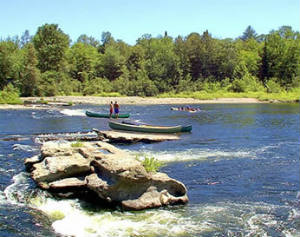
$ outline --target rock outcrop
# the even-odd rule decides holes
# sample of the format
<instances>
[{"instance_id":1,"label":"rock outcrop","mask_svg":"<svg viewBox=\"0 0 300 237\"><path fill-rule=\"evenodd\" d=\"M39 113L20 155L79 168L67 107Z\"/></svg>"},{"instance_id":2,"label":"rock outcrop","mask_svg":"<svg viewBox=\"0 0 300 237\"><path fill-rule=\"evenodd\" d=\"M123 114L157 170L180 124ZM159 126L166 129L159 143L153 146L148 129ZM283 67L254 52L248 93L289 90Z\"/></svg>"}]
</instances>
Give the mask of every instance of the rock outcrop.
<instances>
[{"instance_id":1,"label":"rock outcrop","mask_svg":"<svg viewBox=\"0 0 300 237\"><path fill-rule=\"evenodd\" d=\"M99 142L85 142L79 147L72 147L70 143L63 143L47 142L42 145L40 156L36 156L25 160L26 169L31 172L31 176L38 186L62 197L94 195L100 200L113 205L118 205L127 210L139 210L173 204L186 203L188 200L186 187L180 182L163 173L151 173L147 172L141 162L127 153L110 144L101 141Z\"/></svg>"},{"instance_id":2,"label":"rock outcrop","mask_svg":"<svg viewBox=\"0 0 300 237\"><path fill-rule=\"evenodd\" d=\"M109 141L110 142L133 143L142 142L147 143L162 142L162 141L177 140L181 138L176 134L172 134L154 133L147 133L131 132L110 130L106 131L100 131L96 129L93 129L93 131L97 132L100 139L104 140L105 139Z\"/></svg>"},{"instance_id":3,"label":"rock outcrop","mask_svg":"<svg viewBox=\"0 0 300 237\"><path fill-rule=\"evenodd\" d=\"M78 132L60 133L40 134L36 136L35 141L41 143L51 141L65 140L68 141L78 141L76 140L85 141L108 141L111 143L135 143L139 142L150 143L166 141L172 140L176 140L180 139L178 134L141 133L135 132L118 131L110 130L104 131L100 131L94 128L93 131L87 132Z\"/></svg>"}]
</instances>

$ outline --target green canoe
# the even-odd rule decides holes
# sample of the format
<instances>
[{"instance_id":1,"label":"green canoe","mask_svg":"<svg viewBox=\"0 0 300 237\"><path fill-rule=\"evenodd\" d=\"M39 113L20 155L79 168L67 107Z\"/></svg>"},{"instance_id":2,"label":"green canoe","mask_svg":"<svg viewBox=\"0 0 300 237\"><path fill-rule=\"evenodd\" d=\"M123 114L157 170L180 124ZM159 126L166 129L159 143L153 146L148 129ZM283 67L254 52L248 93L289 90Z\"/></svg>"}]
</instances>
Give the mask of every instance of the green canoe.
<instances>
[{"instance_id":1,"label":"green canoe","mask_svg":"<svg viewBox=\"0 0 300 237\"><path fill-rule=\"evenodd\" d=\"M94 112L86 111L86 115L90 117L105 118L110 118L110 115L108 114L103 114ZM118 118L127 118L131 115L127 114L119 114ZM113 113L111 117L113 118L116 118L116 115L114 114Z\"/></svg>"},{"instance_id":2,"label":"green canoe","mask_svg":"<svg viewBox=\"0 0 300 237\"><path fill-rule=\"evenodd\" d=\"M184 126L179 125L177 126L165 126L147 125L143 124L139 125L134 124L122 123L114 121L109 121L109 127L113 129L120 130L132 131L136 132L153 133L173 133L186 132L190 132L192 129L192 125Z\"/></svg>"}]
</instances>

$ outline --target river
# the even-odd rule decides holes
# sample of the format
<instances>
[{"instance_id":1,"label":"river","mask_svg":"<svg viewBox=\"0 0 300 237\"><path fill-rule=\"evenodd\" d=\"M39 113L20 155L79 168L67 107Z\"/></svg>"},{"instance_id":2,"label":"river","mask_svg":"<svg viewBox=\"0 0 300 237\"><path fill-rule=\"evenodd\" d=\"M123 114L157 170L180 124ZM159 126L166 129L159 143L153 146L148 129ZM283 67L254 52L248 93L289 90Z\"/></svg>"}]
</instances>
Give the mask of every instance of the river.
<instances>
[{"instance_id":1,"label":"river","mask_svg":"<svg viewBox=\"0 0 300 237\"><path fill-rule=\"evenodd\" d=\"M185 184L188 190L189 204L135 212L124 212L91 205L76 199L66 200L54 199L44 191L39 190L25 171L24 159L39 153L40 143L36 138L39 133L87 132L94 128L102 130L108 129L107 119L85 117L85 110L104 112L108 110L108 106L80 105L58 109L38 110L0 110L0 237L49 236L101 237L120 236L178 236L182 237L189 236L300 236L300 199L299 176L300 138L300 119L299 104L200 104L192 106L201 107L201 111L194 113L170 110L171 105L121 105L121 112L130 113L132 119L148 123L166 125L193 124L192 133L182 134L180 140L149 144L116 145L120 148L140 157L153 157L165 163L161 171Z\"/></svg>"}]
</instances>

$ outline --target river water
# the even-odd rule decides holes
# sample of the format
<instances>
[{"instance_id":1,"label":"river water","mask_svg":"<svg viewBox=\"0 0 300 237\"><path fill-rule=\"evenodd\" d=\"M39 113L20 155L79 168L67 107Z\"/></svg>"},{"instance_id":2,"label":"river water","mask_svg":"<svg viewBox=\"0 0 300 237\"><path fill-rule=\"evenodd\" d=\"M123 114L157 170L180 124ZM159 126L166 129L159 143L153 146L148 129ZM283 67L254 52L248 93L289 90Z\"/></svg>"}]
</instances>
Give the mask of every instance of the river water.
<instances>
[{"instance_id":1,"label":"river water","mask_svg":"<svg viewBox=\"0 0 300 237\"><path fill-rule=\"evenodd\" d=\"M208 236L300 236L300 202L299 179L300 135L300 120L299 104L250 104L244 105L206 104L196 106L201 108L201 112L193 113L170 110L171 105L162 105L140 106L135 105L121 106L121 111L130 113L132 119L149 123L166 125L193 124L193 129L191 133L181 135L181 140L150 144L116 145L120 148L140 157L153 157L165 163L161 171L184 183L188 189L189 203L185 205L174 206L135 212L124 212L91 205L76 199L66 200L54 199L44 191L38 190L24 169L24 159L39 153L40 142L35 138L41 133L86 132L94 128L106 130L108 126L106 119L89 118L84 115L85 110L104 112L108 110L107 106L79 105L68 108L41 110L0 110L0 237L35 236L59 236L92 237L101 236L105 237L116 236Z\"/></svg>"}]
</instances>

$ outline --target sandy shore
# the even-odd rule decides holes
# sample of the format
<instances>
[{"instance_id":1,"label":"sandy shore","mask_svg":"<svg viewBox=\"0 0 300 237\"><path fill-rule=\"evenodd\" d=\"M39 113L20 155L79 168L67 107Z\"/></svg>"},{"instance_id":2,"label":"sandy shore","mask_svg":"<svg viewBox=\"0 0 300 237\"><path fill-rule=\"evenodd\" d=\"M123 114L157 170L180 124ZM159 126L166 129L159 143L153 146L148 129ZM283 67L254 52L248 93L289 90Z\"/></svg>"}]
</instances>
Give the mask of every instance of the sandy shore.
<instances>
[{"instance_id":1,"label":"sandy shore","mask_svg":"<svg viewBox=\"0 0 300 237\"><path fill-rule=\"evenodd\" d=\"M237 104L264 103L254 98L222 98L210 100L199 100L191 98L169 98L137 97L106 97L84 96L57 96L55 97L43 97L43 99L49 102L54 102L54 104L59 102L68 103L70 102L74 104L95 104L99 105L108 104L112 101L115 102L117 100L119 104L129 105L128 104L136 105L159 104L168 104L172 105L179 104L184 104L188 105L193 104ZM39 109L47 108L50 106L44 105L0 105L0 109L26 109L26 108L30 109L34 108ZM41 99L38 97L26 97L24 98L20 98L24 101L29 101L33 102Z\"/></svg>"}]
</instances>

